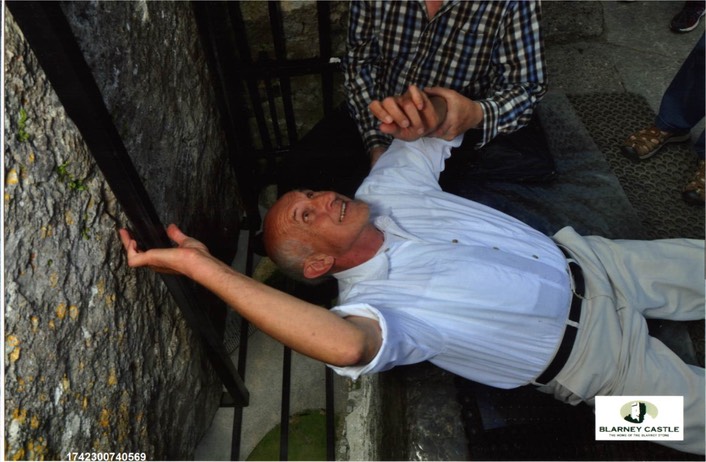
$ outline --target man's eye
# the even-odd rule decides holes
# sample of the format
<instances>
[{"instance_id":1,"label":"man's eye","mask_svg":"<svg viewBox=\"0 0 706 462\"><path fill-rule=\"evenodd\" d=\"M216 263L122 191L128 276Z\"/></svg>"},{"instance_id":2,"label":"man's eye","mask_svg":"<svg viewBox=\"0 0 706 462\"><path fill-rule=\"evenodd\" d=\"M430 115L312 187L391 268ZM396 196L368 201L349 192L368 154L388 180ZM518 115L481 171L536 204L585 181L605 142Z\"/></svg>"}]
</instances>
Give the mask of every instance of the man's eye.
<instances>
[{"instance_id":1,"label":"man's eye","mask_svg":"<svg viewBox=\"0 0 706 462\"><path fill-rule=\"evenodd\" d=\"M310 191L306 193L306 197L310 199L313 198L314 194L312 191Z\"/></svg>"}]
</instances>

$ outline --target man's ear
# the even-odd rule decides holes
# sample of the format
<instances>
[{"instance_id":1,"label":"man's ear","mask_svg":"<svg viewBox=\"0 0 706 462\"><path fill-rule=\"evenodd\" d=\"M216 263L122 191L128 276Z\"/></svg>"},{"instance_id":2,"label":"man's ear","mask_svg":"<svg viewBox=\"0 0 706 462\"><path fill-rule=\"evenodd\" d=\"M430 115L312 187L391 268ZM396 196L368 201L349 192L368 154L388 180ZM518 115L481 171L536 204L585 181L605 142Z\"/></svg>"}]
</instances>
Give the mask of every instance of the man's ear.
<instances>
[{"instance_id":1,"label":"man's ear","mask_svg":"<svg viewBox=\"0 0 706 462\"><path fill-rule=\"evenodd\" d=\"M329 255L319 253L310 256L305 259L303 271L304 276L309 279L315 279L328 273L335 263L335 258Z\"/></svg>"}]
</instances>

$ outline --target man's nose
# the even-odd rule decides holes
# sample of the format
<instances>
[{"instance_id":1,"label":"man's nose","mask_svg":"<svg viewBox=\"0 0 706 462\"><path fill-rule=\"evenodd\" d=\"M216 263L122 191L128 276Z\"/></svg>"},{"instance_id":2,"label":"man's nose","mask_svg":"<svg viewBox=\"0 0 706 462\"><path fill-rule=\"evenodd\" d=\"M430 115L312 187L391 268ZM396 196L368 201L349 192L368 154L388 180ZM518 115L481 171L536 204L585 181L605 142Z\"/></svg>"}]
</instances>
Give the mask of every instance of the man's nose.
<instances>
[{"instance_id":1,"label":"man's nose","mask_svg":"<svg viewBox=\"0 0 706 462\"><path fill-rule=\"evenodd\" d=\"M324 191L320 192L316 192L314 196L313 201L317 206L327 209L333 201L335 197L334 193L330 191Z\"/></svg>"}]
</instances>

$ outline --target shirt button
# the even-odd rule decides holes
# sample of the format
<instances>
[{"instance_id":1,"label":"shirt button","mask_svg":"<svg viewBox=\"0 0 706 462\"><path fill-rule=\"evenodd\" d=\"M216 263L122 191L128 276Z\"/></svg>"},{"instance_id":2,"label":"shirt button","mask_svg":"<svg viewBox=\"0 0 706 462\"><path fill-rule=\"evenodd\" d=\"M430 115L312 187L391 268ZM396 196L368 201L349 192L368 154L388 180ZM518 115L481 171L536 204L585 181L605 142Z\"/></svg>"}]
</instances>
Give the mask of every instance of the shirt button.
<instances>
[{"instance_id":1,"label":"shirt button","mask_svg":"<svg viewBox=\"0 0 706 462\"><path fill-rule=\"evenodd\" d=\"M451 242L455 244L457 244L459 241L457 239L453 239Z\"/></svg>"},{"instance_id":2,"label":"shirt button","mask_svg":"<svg viewBox=\"0 0 706 462\"><path fill-rule=\"evenodd\" d=\"M532 256L534 259L538 259L540 258L536 255L532 255Z\"/></svg>"}]
</instances>

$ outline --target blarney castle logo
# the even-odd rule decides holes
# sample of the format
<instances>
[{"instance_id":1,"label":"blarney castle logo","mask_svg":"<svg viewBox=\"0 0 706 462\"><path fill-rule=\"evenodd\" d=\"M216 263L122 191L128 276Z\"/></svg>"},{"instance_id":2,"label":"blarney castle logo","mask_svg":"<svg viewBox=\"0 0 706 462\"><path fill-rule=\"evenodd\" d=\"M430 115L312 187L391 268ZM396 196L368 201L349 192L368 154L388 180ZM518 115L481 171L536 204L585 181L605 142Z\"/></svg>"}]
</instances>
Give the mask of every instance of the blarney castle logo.
<instances>
[{"instance_id":1,"label":"blarney castle logo","mask_svg":"<svg viewBox=\"0 0 706 462\"><path fill-rule=\"evenodd\" d=\"M683 396L601 396L596 398L596 440L683 440Z\"/></svg>"}]
</instances>

